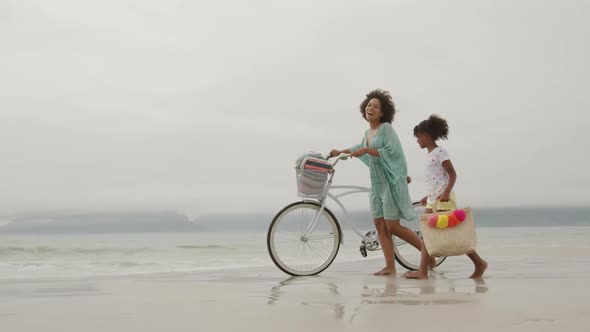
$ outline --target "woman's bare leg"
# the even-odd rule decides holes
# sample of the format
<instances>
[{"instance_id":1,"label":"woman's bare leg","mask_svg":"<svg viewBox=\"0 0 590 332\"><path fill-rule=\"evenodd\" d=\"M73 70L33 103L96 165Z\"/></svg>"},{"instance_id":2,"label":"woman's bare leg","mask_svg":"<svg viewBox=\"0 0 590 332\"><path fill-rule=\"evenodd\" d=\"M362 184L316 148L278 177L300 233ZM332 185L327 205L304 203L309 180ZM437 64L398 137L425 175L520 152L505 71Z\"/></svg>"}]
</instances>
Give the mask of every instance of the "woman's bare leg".
<instances>
[{"instance_id":1,"label":"woman's bare leg","mask_svg":"<svg viewBox=\"0 0 590 332\"><path fill-rule=\"evenodd\" d=\"M430 270L433 270L436 266L436 258L431 256L429 256L429 262L428 266ZM433 210L430 208L425 208L424 212L425 214L429 214L433 213ZM422 240L422 244L424 247L424 243Z\"/></svg>"},{"instance_id":2,"label":"woman's bare leg","mask_svg":"<svg viewBox=\"0 0 590 332\"><path fill-rule=\"evenodd\" d=\"M404 277L411 279L428 279L428 272L427 270L429 267L430 258L423 241L422 242L421 257L420 266L418 270L419 271L408 271L408 272L404 274Z\"/></svg>"},{"instance_id":3,"label":"woman's bare leg","mask_svg":"<svg viewBox=\"0 0 590 332\"><path fill-rule=\"evenodd\" d=\"M420 238L417 236L415 232L404 226L400 224L400 220L385 220L386 226L389 233L399 237L416 248L416 249L421 250L421 246L422 247Z\"/></svg>"},{"instance_id":4,"label":"woman's bare leg","mask_svg":"<svg viewBox=\"0 0 590 332\"><path fill-rule=\"evenodd\" d=\"M393 241L391 235L386 226L385 220L381 217L382 218L375 218L374 223L378 233L379 241L381 245L386 265L383 269L379 271L374 273L374 275L390 275L396 273L394 252L393 249Z\"/></svg>"},{"instance_id":5,"label":"woman's bare leg","mask_svg":"<svg viewBox=\"0 0 590 332\"><path fill-rule=\"evenodd\" d=\"M400 220L386 220L387 230L392 234L399 237L416 248L417 250L421 251L423 244L422 240L417 236L415 232L404 226L400 224ZM432 270L436 265L436 261L435 257L428 257L428 268ZM431 211L426 213L431 213L432 210L428 209L425 211Z\"/></svg>"}]
</instances>

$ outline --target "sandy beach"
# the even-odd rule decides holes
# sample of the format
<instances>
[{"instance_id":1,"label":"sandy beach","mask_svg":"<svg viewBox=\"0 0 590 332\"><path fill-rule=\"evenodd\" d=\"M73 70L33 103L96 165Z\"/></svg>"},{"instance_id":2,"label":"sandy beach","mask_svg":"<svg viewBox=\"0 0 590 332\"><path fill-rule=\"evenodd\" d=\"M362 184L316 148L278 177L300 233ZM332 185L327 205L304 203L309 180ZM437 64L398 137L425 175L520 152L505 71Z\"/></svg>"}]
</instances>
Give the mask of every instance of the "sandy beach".
<instances>
[{"instance_id":1,"label":"sandy beach","mask_svg":"<svg viewBox=\"0 0 590 332\"><path fill-rule=\"evenodd\" d=\"M590 0L556 1L318 1L0 0L0 307L0 332L347 332L448 332L590 332L590 173L585 149L590 118ZM424 237L410 206L421 216L429 205L440 213L447 198L451 210L471 208L477 235L477 252L489 265L482 279L472 280L473 264L466 256L449 257L424 280L404 279L405 267L419 267L422 244L414 234ZM383 250L392 262L385 228L398 238L394 242L399 261L396 276L373 276L385 266ZM315 272L334 262L317 276L290 277L273 263ZM442 217L435 226L450 236L460 219Z\"/></svg>"},{"instance_id":2,"label":"sandy beach","mask_svg":"<svg viewBox=\"0 0 590 332\"><path fill-rule=\"evenodd\" d=\"M399 269L397 277L376 277L369 274L382 265L378 258L357 262L337 262L320 276L291 278L272 267L189 273L170 273L120 277L5 281L0 286L0 322L3 331L185 331L279 330L283 331L402 330L412 331L433 328L439 331L587 331L590 323L590 290L588 286L590 275L590 259L581 253L573 256L540 256L527 258L503 256L489 257L490 269L483 280L468 280L471 267L465 256L448 259L427 281L404 280Z\"/></svg>"}]
</instances>

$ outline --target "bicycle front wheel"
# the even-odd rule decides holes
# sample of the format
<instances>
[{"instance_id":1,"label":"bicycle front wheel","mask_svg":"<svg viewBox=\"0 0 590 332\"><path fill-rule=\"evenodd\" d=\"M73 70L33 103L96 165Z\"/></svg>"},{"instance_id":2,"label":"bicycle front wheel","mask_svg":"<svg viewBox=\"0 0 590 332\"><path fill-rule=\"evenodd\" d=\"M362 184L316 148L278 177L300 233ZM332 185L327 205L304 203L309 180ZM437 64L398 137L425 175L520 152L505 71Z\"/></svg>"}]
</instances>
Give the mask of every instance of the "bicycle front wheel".
<instances>
[{"instance_id":1,"label":"bicycle front wheel","mask_svg":"<svg viewBox=\"0 0 590 332\"><path fill-rule=\"evenodd\" d=\"M288 205L275 216L269 228L267 236L267 247L271 258L277 267L286 273L295 276L305 276L318 274L327 268L333 261L338 253L341 236L341 229L334 215L326 208L320 213L320 204L316 202L307 202L303 201ZM309 226L317 215L317 222L311 234L305 235Z\"/></svg>"}]
</instances>

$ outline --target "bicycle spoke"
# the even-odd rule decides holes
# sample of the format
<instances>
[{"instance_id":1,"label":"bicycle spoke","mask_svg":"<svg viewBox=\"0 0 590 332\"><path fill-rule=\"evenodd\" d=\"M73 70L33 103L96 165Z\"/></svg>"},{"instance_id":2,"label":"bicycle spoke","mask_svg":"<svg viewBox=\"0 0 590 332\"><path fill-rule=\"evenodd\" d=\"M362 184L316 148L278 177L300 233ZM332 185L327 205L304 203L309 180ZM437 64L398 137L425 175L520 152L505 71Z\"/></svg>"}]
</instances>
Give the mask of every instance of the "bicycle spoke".
<instances>
[{"instance_id":1,"label":"bicycle spoke","mask_svg":"<svg viewBox=\"0 0 590 332\"><path fill-rule=\"evenodd\" d=\"M307 245L311 252L315 254L315 255L317 255L315 256L320 258L319 260L320 262L324 260L324 257L316 251L310 246L309 245L308 243Z\"/></svg>"},{"instance_id":2,"label":"bicycle spoke","mask_svg":"<svg viewBox=\"0 0 590 332\"><path fill-rule=\"evenodd\" d=\"M307 246L315 253L317 253L317 251L313 249L309 243L307 243ZM327 251L328 256L330 252L325 249L322 251L326 252ZM327 256L326 254L323 255ZM320 248L317 249L320 250Z\"/></svg>"},{"instance_id":3,"label":"bicycle spoke","mask_svg":"<svg viewBox=\"0 0 590 332\"><path fill-rule=\"evenodd\" d=\"M326 239L333 239L334 237L334 235L332 234L328 235L318 236L310 237L309 236L308 241L316 241Z\"/></svg>"}]
</instances>

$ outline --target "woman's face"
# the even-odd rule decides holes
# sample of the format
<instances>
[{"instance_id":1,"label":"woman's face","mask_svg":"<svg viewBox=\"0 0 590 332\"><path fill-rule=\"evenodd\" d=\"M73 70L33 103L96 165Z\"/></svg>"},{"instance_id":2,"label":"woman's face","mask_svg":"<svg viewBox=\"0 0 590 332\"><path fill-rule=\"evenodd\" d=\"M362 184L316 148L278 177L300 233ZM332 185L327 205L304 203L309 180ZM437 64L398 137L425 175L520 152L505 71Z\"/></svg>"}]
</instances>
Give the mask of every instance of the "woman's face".
<instances>
[{"instance_id":1,"label":"woman's face","mask_svg":"<svg viewBox=\"0 0 590 332\"><path fill-rule=\"evenodd\" d=\"M383 115L383 114L380 101L376 98L374 98L370 100L365 108L365 115L366 119L370 122L375 121L379 121Z\"/></svg>"}]
</instances>

